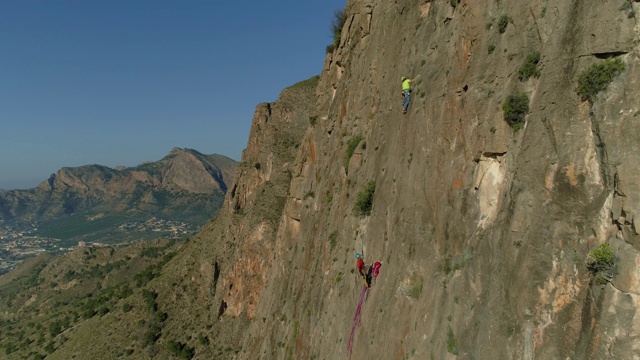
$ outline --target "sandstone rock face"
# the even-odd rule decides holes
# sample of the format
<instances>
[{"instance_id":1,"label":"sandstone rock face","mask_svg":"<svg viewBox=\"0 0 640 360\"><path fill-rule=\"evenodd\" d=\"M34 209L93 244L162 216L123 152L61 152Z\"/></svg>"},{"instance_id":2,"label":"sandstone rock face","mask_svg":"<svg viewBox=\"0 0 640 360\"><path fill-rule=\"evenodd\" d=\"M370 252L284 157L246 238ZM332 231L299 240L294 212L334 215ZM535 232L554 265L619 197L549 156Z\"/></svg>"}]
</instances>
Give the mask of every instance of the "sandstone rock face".
<instances>
[{"instance_id":1,"label":"sandstone rock face","mask_svg":"<svg viewBox=\"0 0 640 360\"><path fill-rule=\"evenodd\" d=\"M475 2L463 0L454 8L449 1L348 1L340 46L326 59L318 90L317 124L307 129L295 162L289 197L275 239L268 249L275 258L260 270L267 273L260 296L245 303L253 310L240 359L348 359L347 344L362 284L352 272L355 252L364 253L366 262L383 261L381 272L364 305L361 326L356 330L352 358L357 359L495 359L640 358L638 263L640 244L635 222L640 193L638 162L640 138L637 97L638 48L636 19L614 2L544 1ZM592 105L576 95L578 75L591 64L615 57L624 60L626 69ZM597 283L585 264L590 250L607 241L618 257L616 273L610 282ZM523 128L515 132L503 118L502 105L508 94L526 92L530 108ZM375 182L374 204L370 216L356 216L353 211L356 198L370 180ZM519 81L517 73L527 55L540 52L540 77ZM415 78L409 114L401 115L400 76ZM363 138L345 164L347 143L358 136ZM504 15L508 20L503 34L497 29Z\"/></svg>"}]
</instances>

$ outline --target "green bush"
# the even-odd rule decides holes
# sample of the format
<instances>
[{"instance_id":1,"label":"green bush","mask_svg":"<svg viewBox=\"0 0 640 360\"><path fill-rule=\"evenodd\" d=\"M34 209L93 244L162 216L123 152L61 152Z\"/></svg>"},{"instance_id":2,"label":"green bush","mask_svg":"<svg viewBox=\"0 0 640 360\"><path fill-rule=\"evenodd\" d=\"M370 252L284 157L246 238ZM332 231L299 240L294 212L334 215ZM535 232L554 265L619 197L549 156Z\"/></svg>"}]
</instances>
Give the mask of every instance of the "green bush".
<instances>
[{"instance_id":1,"label":"green bush","mask_svg":"<svg viewBox=\"0 0 640 360\"><path fill-rule=\"evenodd\" d=\"M540 60L540 52L535 52L528 55L525 60L521 67L519 68L518 73L518 77L520 81L525 81L532 77L538 78L541 74L537 66Z\"/></svg>"},{"instance_id":2,"label":"green bush","mask_svg":"<svg viewBox=\"0 0 640 360\"><path fill-rule=\"evenodd\" d=\"M345 157L343 164L346 171L347 170L348 172L348 168L350 159L354 152L357 146L364 138L363 136L359 135L350 139L347 143L347 147Z\"/></svg>"},{"instance_id":3,"label":"green bush","mask_svg":"<svg viewBox=\"0 0 640 360\"><path fill-rule=\"evenodd\" d=\"M186 344L172 340L170 340L167 345L167 349L171 354L180 359L184 359L188 360L192 358L195 354L195 347L190 347Z\"/></svg>"},{"instance_id":4,"label":"green bush","mask_svg":"<svg viewBox=\"0 0 640 360\"><path fill-rule=\"evenodd\" d=\"M140 257L146 257L152 259L154 259L162 255L162 252L164 250L158 247L147 247L149 248L145 248L140 251Z\"/></svg>"},{"instance_id":5,"label":"green bush","mask_svg":"<svg viewBox=\"0 0 640 360\"><path fill-rule=\"evenodd\" d=\"M333 43L326 47L326 52L329 53L333 52L339 45L341 40L341 33L347 18L347 16L344 10L334 10L334 17L332 23L331 28L333 39Z\"/></svg>"},{"instance_id":6,"label":"green bush","mask_svg":"<svg viewBox=\"0 0 640 360\"><path fill-rule=\"evenodd\" d=\"M628 18L634 18L635 16L635 12L633 8L632 1L633 0L624 0L622 4L619 8L619 10L624 11L626 14Z\"/></svg>"},{"instance_id":7,"label":"green bush","mask_svg":"<svg viewBox=\"0 0 640 360\"><path fill-rule=\"evenodd\" d=\"M106 315L110 311L108 307L104 306L100 307L97 312L98 315L102 316Z\"/></svg>"},{"instance_id":8,"label":"green bush","mask_svg":"<svg viewBox=\"0 0 640 360\"><path fill-rule=\"evenodd\" d=\"M454 336L452 329L449 326L447 334L447 351L453 355L457 355L458 353L458 345L457 341Z\"/></svg>"},{"instance_id":9,"label":"green bush","mask_svg":"<svg viewBox=\"0 0 640 360\"><path fill-rule=\"evenodd\" d=\"M498 20L498 29L499 33L503 33L505 32L508 25L509 19L507 15L508 14L502 14Z\"/></svg>"},{"instance_id":10,"label":"green bush","mask_svg":"<svg viewBox=\"0 0 640 360\"><path fill-rule=\"evenodd\" d=\"M157 312L156 312L154 316L155 320L161 323L165 322L168 318L168 313L159 311Z\"/></svg>"},{"instance_id":11,"label":"green bush","mask_svg":"<svg viewBox=\"0 0 640 360\"><path fill-rule=\"evenodd\" d=\"M53 321L55 322L49 324L49 333L52 338L56 336L62 332L64 330L60 321Z\"/></svg>"},{"instance_id":12,"label":"green bush","mask_svg":"<svg viewBox=\"0 0 640 360\"><path fill-rule=\"evenodd\" d=\"M408 285L407 294L410 297L417 299L419 299L423 290L423 280L417 272L413 272L410 277Z\"/></svg>"},{"instance_id":13,"label":"green bush","mask_svg":"<svg viewBox=\"0 0 640 360\"><path fill-rule=\"evenodd\" d=\"M488 44L487 52L488 50L488 54L492 54L493 53L495 49L495 45L491 44L489 46Z\"/></svg>"},{"instance_id":14,"label":"green bush","mask_svg":"<svg viewBox=\"0 0 640 360\"><path fill-rule=\"evenodd\" d=\"M156 264L150 265L142 271L134 275L134 281L136 282L136 286L140 287L143 286L155 278L160 275L161 267Z\"/></svg>"},{"instance_id":15,"label":"green bush","mask_svg":"<svg viewBox=\"0 0 640 360\"><path fill-rule=\"evenodd\" d=\"M615 260L614 256L613 251L608 243L603 243L589 253L587 262L587 266L590 271L595 274L603 272L608 272L613 268Z\"/></svg>"},{"instance_id":16,"label":"green bush","mask_svg":"<svg viewBox=\"0 0 640 360\"><path fill-rule=\"evenodd\" d=\"M502 108L504 112L504 118L511 127L516 131L521 128L524 121L526 115L529 110L529 100L528 96L524 93L516 93L508 96L503 104Z\"/></svg>"},{"instance_id":17,"label":"green bush","mask_svg":"<svg viewBox=\"0 0 640 360\"><path fill-rule=\"evenodd\" d=\"M315 125L317 121L318 116L309 116L309 121L311 126L315 126Z\"/></svg>"},{"instance_id":18,"label":"green bush","mask_svg":"<svg viewBox=\"0 0 640 360\"><path fill-rule=\"evenodd\" d=\"M333 250L337 244L337 232L333 231L329 236L329 239L330 249Z\"/></svg>"},{"instance_id":19,"label":"green bush","mask_svg":"<svg viewBox=\"0 0 640 360\"><path fill-rule=\"evenodd\" d=\"M151 323L149 327L145 333L143 337L143 345L146 346L152 345L160 338L161 334L162 328L159 324L155 323Z\"/></svg>"},{"instance_id":20,"label":"green bush","mask_svg":"<svg viewBox=\"0 0 640 360\"><path fill-rule=\"evenodd\" d=\"M327 194L325 198L326 203L329 204L332 202L333 198L333 194Z\"/></svg>"},{"instance_id":21,"label":"green bush","mask_svg":"<svg viewBox=\"0 0 640 360\"><path fill-rule=\"evenodd\" d=\"M156 300L158 295L157 292L151 290L143 289L142 292L142 296L148 310L152 311L151 310L155 311L157 309L157 305Z\"/></svg>"},{"instance_id":22,"label":"green bush","mask_svg":"<svg viewBox=\"0 0 640 360\"><path fill-rule=\"evenodd\" d=\"M289 87L289 88L303 90L314 89L318 86L320 76L319 75L315 75L305 80L303 80Z\"/></svg>"},{"instance_id":23,"label":"green bush","mask_svg":"<svg viewBox=\"0 0 640 360\"><path fill-rule=\"evenodd\" d=\"M598 93L605 90L612 81L617 76L625 70L626 66L619 58L615 58L594 64L580 73L578 80L578 85L577 92L580 96L582 100L588 100L593 103Z\"/></svg>"},{"instance_id":24,"label":"green bush","mask_svg":"<svg viewBox=\"0 0 640 360\"><path fill-rule=\"evenodd\" d=\"M209 345L210 342L208 337L204 335L200 334L198 337L199 342L201 345L205 345L205 346Z\"/></svg>"},{"instance_id":25,"label":"green bush","mask_svg":"<svg viewBox=\"0 0 640 360\"><path fill-rule=\"evenodd\" d=\"M326 46L325 50L327 54L331 53L335 50L336 46L332 43L332 44Z\"/></svg>"},{"instance_id":26,"label":"green bush","mask_svg":"<svg viewBox=\"0 0 640 360\"><path fill-rule=\"evenodd\" d=\"M354 209L356 215L366 216L370 215L372 209L373 203L373 198L375 191L375 181L369 181L366 186L364 190L358 193L356 197L356 201Z\"/></svg>"},{"instance_id":27,"label":"green bush","mask_svg":"<svg viewBox=\"0 0 640 360\"><path fill-rule=\"evenodd\" d=\"M460 1L461 0L450 0L450 5L454 8L455 8L459 5Z\"/></svg>"}]
</instances>

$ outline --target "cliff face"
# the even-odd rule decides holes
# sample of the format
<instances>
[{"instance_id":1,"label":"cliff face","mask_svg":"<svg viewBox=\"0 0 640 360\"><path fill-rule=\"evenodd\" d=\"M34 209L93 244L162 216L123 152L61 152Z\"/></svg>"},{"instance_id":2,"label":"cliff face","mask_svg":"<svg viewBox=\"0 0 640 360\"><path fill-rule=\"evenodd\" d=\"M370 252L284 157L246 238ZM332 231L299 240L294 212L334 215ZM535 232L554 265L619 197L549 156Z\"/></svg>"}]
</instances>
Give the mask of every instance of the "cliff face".
<instances>
[{"instance_id":1,"label":"cliff face","mask_svg":"<svg viewBox=\"0 0 640 360\"><path fill-rule=\"evenodd\" d=\"M362 322L355 332L352 358L404 359L409 358L522 359L640 357L638 312L640 308L639 239L634 220L638 203L638 105L632 101L637 95L638 54L636 17L630 16L636 4L621 7L618 2L544 1L476 2L462 0L455 8L450 1L349 1L339 47L326 59L318 90L317 124L308 128L297 156L289 196L274 242L269 245L271 264L259 270L267 275L257 299L252 299L251 322L239 359L304 358L331 359L348 358L347 346L362 284L352 272L355 252L363 253L367 262L382 261L381 273L362 308ZM578 75L592 64L619 57L627 67L592 104L576 95ZM613 278L597 281L587 267L588 252L607 241L618 259ZM515 132L503 118L502 103L513 93L526 93L530 103L523 129ZM376 182L371 215L355 216L354 203L368 182ZM529 54L540 52L539 76L521 82L517 72ZM409 114L401 115L400 76L416 78ZM344 168L347 143L363 137ZM506 28L500 33L501 21L506 15Z\"/></svg>"}]
</instances>

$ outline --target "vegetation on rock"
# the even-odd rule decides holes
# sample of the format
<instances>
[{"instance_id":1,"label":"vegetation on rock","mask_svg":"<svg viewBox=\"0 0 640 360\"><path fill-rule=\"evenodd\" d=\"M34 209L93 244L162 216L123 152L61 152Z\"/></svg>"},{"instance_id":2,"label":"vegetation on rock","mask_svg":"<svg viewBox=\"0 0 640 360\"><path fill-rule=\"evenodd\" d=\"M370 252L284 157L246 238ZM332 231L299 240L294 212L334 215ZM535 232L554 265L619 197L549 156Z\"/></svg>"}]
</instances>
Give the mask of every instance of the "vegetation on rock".
<instances>
[{"instance_id":1,"label":"vegetation on rock","mask_svg":"<svg viewBox=\"0 0 640 360\"><path fill-rule=\"evenodd\" d=\"M299 82L289 87L291 89L314 89L317 87L319 80L320 76L319 75L315 75L305 80Z\"/></svg>"},{"instance_id":2,"label":"vegetation on rock","mask_svg":"<svg viewBox=\"0 0 640 360\"><path fill-rule=\"evenodd\" d=\"M167 348L171 354L180 359L184 359L188 360L192 358L195 354L195 347L189 347L188 345L178 341L170 340L168 343Z\"/></svg>"},{"instance_id":3,"label":"vegetation on rock","mask_svg":"<svg viewBox=\"0 0 640 360\"><path fill-rule=\"evenodd\" d=\"M508 96L503 104L502 108L504 112L504 118L506 122L515 130L519 130L524 122L524 118L529 110L529 100L528 96L524 93L516 93Z\"/></svg>"},{"instance_id":4,"label":"vegetation on rock","mask_svg":"<svg viewBox=\"0 0 640 360\"><path fill-rule=\"evenodd\" d=\"M617 76L625 70L626 66L624 62L618 58L615 58L596 63L586 69L579 74L577 92L580 96L582 100L589 100L592 104L595 100L596 96L599 92L604 91L613 80Z\"/></svg>"},{"instance_id":5,"label":"vegetation on rock","mask_svg":"<svg viewBox=\"0 0 640 360\"><path fill-rule=\"evenodd\" d=\"M540 60L540 53L536 51L536 52L529 54L526 58L524 62L518 71L518 77L520 81L525 81L532 77L538 78L541 74L537 66Z\"/></svg>"},{"instance_id":6,"label":"vegetation on rock","mask_svg":"<svg viewBox=\"0 0 640 360\"><path fill-rule=\"evenodd\" d=\"M458 353L458 345L457 341L454 336L453 331L449 326L447 334L447 351L453 355L457 355Z\"/></svg>"},{"instance_id":7,"label":"vegetation on rock","mask_svg":"<svg viewBox=\"0 0 640 360\"><path fill-rule=\"evenodd\" d=\"M503 14L499 17L498 22L498 29L499 33L505 33L506 29L508 25L509 19L507 15L508 14Z\"/></svg>"},{"instance_id":8,"label":"vegetation on rock","mask_svg":"<svg viewBox=\"0 0 640 360\"><path fill-rule=\"evenodd\" d=\"M594 274L599 282L605 282L609 280L613 274L612 273L615 263L615 257L612 249L608 243L602 243L588 254L587 267L592 274Z\"/></svg>"},{"instance_id":9,"label":"vegetation on rock","mask_svg":"<svg viewBox=\"0 0 640 360\"><path fill-rule=\"evenodd\" d=\"M373 203L373 198L375 191L375 181L372 180L368 182L364 190L363 190L357 194L356 199L354 210L357 215L366 216L370 215L372 209Z\"/></svg>"},{"instance_id":10,"label":"vegetation on rock","mask_svg":"<svg viewBox=\"0 0 640 360\"><path fill-rule=\"evenodd\" d=\"M342 28L343 28L347 18L347 16L344 10L336 10L334 13L334 17L332 23L331 28L333 39L333 43L326 47L326 53L331 53L339 46L341 39Z\"/></svg>"},{"instance_id":11,"label":"vegetation on rock","mask_svg":"<svg viewBox=\"0 0 640 360\"><path fill-rule=\"evenodd\" d=\"M344 163L345 170L349 171L348 170L350 159L354 152L357 146L364 138L363 136L359 135L356 136L351 138L347 143L347 147L345 156Z\"/></svg>"},{"instance_id":12,"label":"vegetation on rock","mask_svg":"<svg viewBox=\"0 0 640 360\"><path fill-rule=\"evenodd\" d=\"M633 8L632 0L624 0L624 1L620 7L619 6L619 10L624 11L626 14L628 18L634 18L635 16L635 11Z\"/></svg>"}]
</instances>

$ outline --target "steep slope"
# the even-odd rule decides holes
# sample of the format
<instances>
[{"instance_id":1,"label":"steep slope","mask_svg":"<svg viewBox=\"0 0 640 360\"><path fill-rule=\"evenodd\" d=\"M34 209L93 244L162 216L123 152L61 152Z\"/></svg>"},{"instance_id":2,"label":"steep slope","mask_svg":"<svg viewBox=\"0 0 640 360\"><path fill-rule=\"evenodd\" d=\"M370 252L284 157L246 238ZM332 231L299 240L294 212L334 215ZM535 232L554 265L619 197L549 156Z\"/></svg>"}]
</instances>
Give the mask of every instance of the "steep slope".
<instances>
[{"instance_id":1,"label":"steep slope","mask_svg":"<svg viewBox=\"0 0 640 360\"><path fill-rule=\"evenodd\" d=\"M167 314L154 309L148 292L139 289L160 273L160 269L185 244L181 240L155 240L142 242L127 246L88 248L79 248L60 256L46 254L28 259L8 275L0 277L0 322L2 359L40 359L53 352L67 341L83 341L85 349L93 348L90 339L99 337L99 333L91 332L78 333L73 329L91 327L93 323L101 322L106 314L115 313L109 320L119 326L118 317L127 316L137 322L148 323L147 328L155 325L155 318L163 319ZM130 341L119 344L103 357L119 357L134 353ZM131 330L121 326L121 330L135 336L138 325ZM91 351L87 350L79 358L89 358Z\"/></svg>"}]
</instances>

